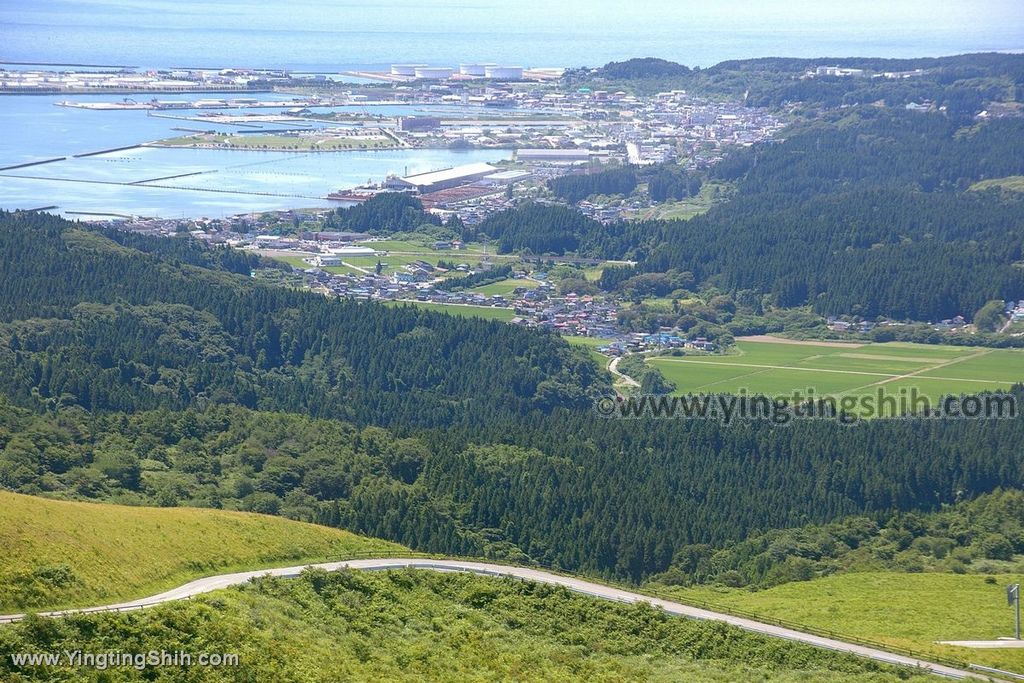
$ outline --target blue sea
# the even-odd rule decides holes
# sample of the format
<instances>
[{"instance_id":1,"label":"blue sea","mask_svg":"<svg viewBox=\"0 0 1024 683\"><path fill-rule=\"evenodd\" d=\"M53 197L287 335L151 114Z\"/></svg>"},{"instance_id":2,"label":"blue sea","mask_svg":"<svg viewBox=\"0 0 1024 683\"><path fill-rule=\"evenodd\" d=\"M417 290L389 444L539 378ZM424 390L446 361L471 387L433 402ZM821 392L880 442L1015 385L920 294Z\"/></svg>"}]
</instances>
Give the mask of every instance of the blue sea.
<instances>
[{"instance_id":1,"label":"blue sea","mask_svg":"<svg viewBox=\"0 0 1024 683\"><path fill-rule=\"evenodd\" d=\"M390 174L405 175L483 161L493 162L510 157L509 150L467 150L427 149L302 153L176 148L135 148L77 158L73 156L181 135L180 127L198 125L173 118L156 117L139 110L101 111L55 106L67 98L82 102L117 100L117 95L17 95L0 97L0 128L18 133L0 137L0 167L66 156L57 162L0 171L0 209L32 209L55 206L54 211L70 216L116 214L166 217L217 217L253 211L334 206L338 204L323 199L329 192L383 179ZM388 116L423 114L426 110L420 105L373 106L372 112ZM218 97L217 93L175 95L175 99L190 100ZM249 95L264 100L282 100L281 94L260 93ZM249 124L248 130L281 128L281 124ZM461 115L472 116L472 109L438 107ZM231 109L231 114L265 113L269 110ZM220 125L230 131L236 126ZM222 98L237 94L221 93Z\"/></svg>"},{"instance_id":2,"label":"blue sea","mask_svg":"<svg viewBox=\"0 0 1024 683\"><path fill-rule=\"evenodd\" d=\"M705 67L723 60L764 56L832 57L853 56L907 57L1024 49L1024 14L1020 0L637 0L391 0L384 2L309 0L1 0L0 5L0 60L66 63L96 63L141 66L260 66L307 70L332 70L412 61L448 65L469 61L488 61L528 66L592 66L636 56L656 56Z\"/></svg>"}]
</instances>

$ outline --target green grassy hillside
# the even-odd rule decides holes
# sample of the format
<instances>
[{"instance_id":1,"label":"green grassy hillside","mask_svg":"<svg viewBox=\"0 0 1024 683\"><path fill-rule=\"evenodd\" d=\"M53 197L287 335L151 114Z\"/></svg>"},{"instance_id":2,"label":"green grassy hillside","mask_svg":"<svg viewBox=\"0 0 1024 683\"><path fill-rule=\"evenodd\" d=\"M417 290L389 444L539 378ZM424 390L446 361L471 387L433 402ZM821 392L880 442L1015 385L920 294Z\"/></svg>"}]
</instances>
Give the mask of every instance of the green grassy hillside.
<instances>
[{"instance_id":1,"label":"green grassy hillside","mask_svg":"<svg viewBox=\"0 0 1024 683\"><path fill-rule=\"evenodd\" d=\"M402 551L399 545L320 526L257 514L183 508L152 508L58 501L0 491L0 614L31 608L55 608L89 605L149 595L204 575L342 557L353 553Z\"/></svg>"},{"instance_id":2,"label":"green grassy hillside","mask_svg":"<svg viewBox=\"0 0 1024 683\"><path fill-rule=\"evenodd\" d=\"M994 188L1017 192L1024 192L1024 176L1016 175L1000 178L996 178L980 181L975 183L970 186L969 190L986 190Z\"/></svg>"},{"instance_id":3,"label":"green grassy hillside","mask_svg":"<svg viewBox=\"0 0 1024 683\"><path fill-rule=\"evenodd\" d=\"M1013 610L1006 604L1005 585L1022 581L1020 574L1002 574L990 576L931 573L865 572L830 576L809 581L793 582L760 591L722 587L660 588L659 593L689 602L702 602L856 638L869 640L915 651L1024 673L1024 649L969 649L937 645L938 640L986 640L1013 635Z\"/></svg>"},{"instance_id":4,"label":"green grassy hillside","mask_svg":"<svg viewBox=\"0 0 1024 683\"><path fill-rule=\"evenodd\" d=\"M0 629L0 679L18 681L116 680L297 682L346 681L716 681L790 681L795 682L931 680L854 657L746 633L724 625L674 618L649 607L612 603L572 594L562 589L520 581L406 570L394 572L308 572L298 580L261 579L251 584L139 612L89 615L57 620L34 620ZM238 654L239 667L191 669L171 667L142 671L124 667L107 671L108 679L93 671L63 667L13 669L11 652L107 651L116 644L118 651L145 652L152 650Z\"/></svg>"}]
</instances>

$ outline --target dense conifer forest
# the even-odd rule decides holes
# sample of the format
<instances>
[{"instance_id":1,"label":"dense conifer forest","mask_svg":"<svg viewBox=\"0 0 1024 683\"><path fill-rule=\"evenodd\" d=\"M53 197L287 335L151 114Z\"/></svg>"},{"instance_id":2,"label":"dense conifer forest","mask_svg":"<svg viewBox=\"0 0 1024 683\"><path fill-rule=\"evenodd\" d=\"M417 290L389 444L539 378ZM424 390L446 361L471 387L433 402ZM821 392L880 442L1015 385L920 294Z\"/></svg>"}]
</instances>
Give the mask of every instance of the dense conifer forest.
<instances>
[{"instance_id":1,"label":"dense conifer forest","mask_svg":"<svg viewBox=\"0 0 1024 683\"><path fill-rule=\"evenodd\" d=\"M411 307L370 306L263 285L219 267L221 263L247 271L247 258L226 250L200 257L217 268L198 268L180 257L192 253L174 240L133 236L116 231L86 232L65 221L36 213L0 215L0 257L7 265L0 274L0 336L8 342L0 352L0 389L21 404L45 408L74 404L92 410L132 410L223 402L373 422L434 425L506 412L519 413L587 402L587 396L605 388L595 363L558 337L477 319L461 320Z\"/></svg>"},{"instance_id":2,"label":"dense conifer forest","mask_svg":"<svg viewBox=\"0 0 1024 683\"><path fill-rule=\"evenodd\" d=\"M328 219L326 224L329 229L357 232L412 232L424 225L440 226L441 222L437 216L424 211L419 199L409 194L398 192L385 192L376 195L368 200L348 208L339 208Z\"/></svg>"}]
</instances>

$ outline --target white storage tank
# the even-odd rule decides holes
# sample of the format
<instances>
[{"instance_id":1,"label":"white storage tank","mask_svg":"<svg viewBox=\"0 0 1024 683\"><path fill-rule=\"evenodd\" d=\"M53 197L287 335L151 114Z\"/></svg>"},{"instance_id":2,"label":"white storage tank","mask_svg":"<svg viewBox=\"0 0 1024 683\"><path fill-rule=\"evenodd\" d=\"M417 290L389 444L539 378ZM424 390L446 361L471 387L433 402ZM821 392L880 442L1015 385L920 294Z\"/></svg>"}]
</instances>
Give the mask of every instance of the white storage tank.
<instances>
[{"instance_id":1,"label":"white storage tank","mask_svg":"<svg viewBox=\"0 0 1024 683\"><path fill-rule=\"evenodd\" d=\"M426 64L393 64L391 67L391 74L397 76L415 77L415 72L417 68L426 67Z\"/></svg>"},{"instance_id":2,"label":"white storage tank","mask_svg":"<svg viewBox=\"0 0 1024 683\"><path fill-rule=\"evenodd\" d=\"M494 63L475 63L473 64L461 64L459 69L461 75L477 77L486 77L486 68L496 66Z\"/></svg>"},{"instance_id":3,"label":"white storage tank","mask_svg":"<svg viewBox=\"0 0 1024 683\"><path fill-rule=\"evenodd\" d=\"M454 69L447 67L416 67L414 76L419 79L440 80L451 78L454 73Z\"/></svg>"},{"instance_id":4,"label":"white storage tank","mask_svg":"<svg viewBox=\"0 0 1024 683\"><path fill-rule=\"evenodd\" d=\"M521 80L523 76L523 67L519 66L487 66L485 69L485 77L491 79L516 80Z\"/></svg>"}]
</instances>

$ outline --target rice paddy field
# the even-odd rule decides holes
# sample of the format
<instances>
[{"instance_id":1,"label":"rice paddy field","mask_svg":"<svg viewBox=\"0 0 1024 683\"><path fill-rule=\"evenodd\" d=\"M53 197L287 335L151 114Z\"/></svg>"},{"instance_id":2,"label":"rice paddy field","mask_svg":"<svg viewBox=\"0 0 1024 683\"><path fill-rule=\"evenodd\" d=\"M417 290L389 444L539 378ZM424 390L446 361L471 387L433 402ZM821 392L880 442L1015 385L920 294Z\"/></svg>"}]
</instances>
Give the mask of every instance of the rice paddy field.
<instances>
[{"instance_id":1,"label":"rice paddy field","mask_svg":"<svg viewBox=\"0 0 1024 683\"><path fill-rule=\"evenodd\" d=\"M942 396L1008 390L1015 383L1024 382L1024 351L1018 350L893 343L859 345L777 340L739 340L732 354L675 357L667 356L648 359L667 379L675 383L679 394L734 393L761 394L778 397L791 397L797 392L806 397L811 389L815 396L858 397L883 395L909 399L916 395L926 397L933 402Z\"/></svg>"}]
</instances>

